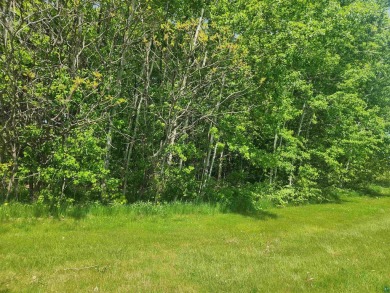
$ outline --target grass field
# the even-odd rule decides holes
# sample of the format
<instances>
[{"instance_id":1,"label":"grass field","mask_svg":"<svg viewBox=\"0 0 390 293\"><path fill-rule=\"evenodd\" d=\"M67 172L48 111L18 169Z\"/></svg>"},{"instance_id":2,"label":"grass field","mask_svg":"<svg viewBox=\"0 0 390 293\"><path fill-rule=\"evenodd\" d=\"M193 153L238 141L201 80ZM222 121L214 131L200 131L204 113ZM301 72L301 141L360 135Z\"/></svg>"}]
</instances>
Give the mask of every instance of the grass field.
<instances>
[{"instance_id":1,"label":"grass field","mask_svg":"<svg viewBox=\"0 0 390 293\"><path fill-rule=\"evenodd\" d=\"M222 213L216 207L204 206L167 206L147 212L141 209L121 207L110 208L98 207L90 209L87 213L61 219L30 217L19 217L12 207L2 206L0 212L0 292L324 292L390 292L390 199L388 189L380 189L376 197L360 196L344 197L339 203L270 209L256 216Z\"/></svg>"}]
</instances>

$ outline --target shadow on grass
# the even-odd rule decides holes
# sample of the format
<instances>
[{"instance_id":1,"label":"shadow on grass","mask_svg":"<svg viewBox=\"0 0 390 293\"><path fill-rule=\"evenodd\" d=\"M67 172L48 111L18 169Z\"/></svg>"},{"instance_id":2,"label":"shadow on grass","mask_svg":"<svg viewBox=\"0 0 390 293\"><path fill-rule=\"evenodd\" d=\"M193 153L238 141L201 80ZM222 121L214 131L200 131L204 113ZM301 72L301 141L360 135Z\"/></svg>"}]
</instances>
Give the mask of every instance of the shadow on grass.
<instances>
[{"instance_id":1,"label":"shadow on grass","mask_svg":"<svg viewBox=\"0 0 390 293\"><path fill-rule=\"evenodd\" d=\"M309 203L318 204L342 204L348 202L345 198L342 198L340 194L335 192L329 192L331 193L327 193L320 201L315 202L311 202Z\"/></svg>"},{"instance_id":2,"label":"shadow on grass","mask_svg":"<svg viewBox=\"0 0 390 293\"><path fill-rule=\"evenodd\" d=\"M278 215L277 214L262 210L260 211L242 212L231 212L234 213L239 214L243 216L253 218L257 220L262 220L277 219L278 217Z\"/></svg>"},{"instance_id":3,"label":"shadow on grass","mask_svg":"<svg viewBox=\"0 0 390 293\"><path fill-rule=\"evenodd\" d=\"M225 205L221 206L221 212L226 214L230 213L232 214L236 214L260 220L276 219L278 217L276 213L269 212L267 207L261 207L263 208L256 207L251 201L250 203L246 202L245 204L235 204Z\"/></svg>"},{"instance_id":4,"label":"shadow on grass","mask_svg":"<svg viewBox=\"0 0 390 293\"><path fill-rule=\"evenodd\" d=\"M390 197L390 186L388 185L384 185L380 184L382 185L372 185L359 188L357 191L361 196L376 197Z\"/></svg>"},{"instance_id":5,"label":"shadow on grass","mask_svg":"<svg viewBox=\"0 0 390 293\"><path fill-rule=\"evenodd\" d=\"M140 209L140 204L132 204L119 207L99 206L100 212L106 216L113 216L127 214L127 215L131 214L136 217L139 216L163 216L181 214L202 214L227 213L238 214L247 217L249 217L260 220L276 219L277 215L271 212L264 210L246 209L242 210L232 209L221 206L213 211L209 211L207 207L201 204L198 207L197 204L193 204L193 208L186 209L174 208L169 204L165 206L161 206L149 203L147 204L143 204ZM96 214L90 206L86 205L81 205L79 206L75 205L65 212L64 217L72 218L75 220L81 220L85 218L90 214ZM172 203L172 205L176 205L179 203ZM183 204L185 208L187 204Z\"/></svg>"},{"instance_id":6,"label":"shadow on grass","mask_svg":"<svg viewBox=\"0 0 390 293\"><path fill-rule=\"evenodd\" d=\"M204 206L200 204L198 207L195 203L192 209L184 210L180 210L180 208L172 209L169 205L165 206L161 206L153 204L148 204L141 208L137 204L117 207L103 206L97 208L101 211L96 214L96 206L95 208L88 206L73 206L64 213L63 213L62 217L69 218L76 220L82 220L89 215L101 215L113 217L124 215L128 216L131 215L136 218L140 217L157 216L165 217L170 215L195 214L211 214L226 213L237 214L259 220L277 219L277 215L271 212L264 210L247 209L245 210L236 210L220 206L213 211L204 210Z\"/></svg>"},{"instance_id":7,"label":"shadow on grass","mask_svg":"<svg viewBox=\"0 0 390 293\"><path fill-rule=\"evenodd\" d=\"M383 182L379 183L371 184L366 186L362 186L356 187L352 189L333 189L331 188L325 191L323 196L320 201L309 202L311 203L316 204L325 204L330 203L341 204L351 202L349 198L358 197L368 197L375 198L386 197L390 197L390 182Z\"/></svg>"}]
</instances>

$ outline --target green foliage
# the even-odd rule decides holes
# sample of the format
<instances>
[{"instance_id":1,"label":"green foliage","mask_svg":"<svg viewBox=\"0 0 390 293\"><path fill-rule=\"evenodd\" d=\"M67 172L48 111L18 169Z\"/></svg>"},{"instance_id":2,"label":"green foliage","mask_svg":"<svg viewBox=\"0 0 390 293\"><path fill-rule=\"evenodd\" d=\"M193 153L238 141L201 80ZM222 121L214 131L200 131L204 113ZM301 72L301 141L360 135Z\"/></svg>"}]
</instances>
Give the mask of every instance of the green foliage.
<instances>
[{"instance_id":1,"label":"green foliage","mask_svg":"<svg viewBox=\"0 0 390 293\"><path fill-rule=\"evenodd\" d=\"M200 201L210 198L222 200L231 210L250 211L265 194L280 205L323 200L325 188L345 188L364 185L389 171L390 96L389 19L384 0L323 1L273 0L205 1L96 1L81 1L12 1L0 8L0 52L0 201L40 202L56 208L63 203L99 201L106 204L142 201ZM256 195L258 186L262 186L260 195Z\"/></svg>"}]
</instances>

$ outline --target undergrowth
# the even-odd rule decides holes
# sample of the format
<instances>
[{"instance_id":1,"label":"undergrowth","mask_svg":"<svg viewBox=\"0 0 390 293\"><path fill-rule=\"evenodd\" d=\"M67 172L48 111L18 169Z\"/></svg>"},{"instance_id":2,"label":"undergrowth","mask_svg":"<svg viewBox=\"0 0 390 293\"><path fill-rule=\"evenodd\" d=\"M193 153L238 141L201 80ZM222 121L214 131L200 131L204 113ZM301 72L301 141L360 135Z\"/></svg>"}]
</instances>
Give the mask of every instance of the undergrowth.
<instances>
[{"instance_id":1,"label":"undergrowth","mask_svg":"<svg viewBox=\"0 0 390 293\"><path fill-rule=\"evenodd\" d=\"M6 221L11 219L24 218L45 218L49 217L59 219L69 217L69 218L80 219L90 216L102 217L120 216L122 215L138 217L159 215L157 216L166 216L178 214L196 214L213 215L211 214L226 212L226 208L219 204L199 203L187 203L179 202L165 203L139 202L128 205L104 205L97 203L59 205L55 207L42 204L30 204L16 203L4 204L0 206L0 221Z\"/></svg>"},{"instance_id":2,"label":"undergrowth","mask_svg":"<svg viewBox=\"0 0 390 293\"><path fill-rule=\"evenodd\" d=\"M331 188L323 191L324 196L321 201L311 201L308 196L308 200L290 201L284 200L283 194L276 192L272 194L263 190L242 188L238 188L222 190L220 194L214 196L214 201L206 202L138 202L130 204L114 204L104 205L98 202L91 202L82 204L66 203L47 204L41 203L30 204L17 202L3 203L0 207L0 221L5 221L13 219L44 218L53 218L57 219L66 218L82 219L86 217L94 217L128 216L134 218L138 218L150 216L159 216L164 217L172 215L195 214L211 215L219 213L235 213L255 216L263 213L267 210L274 207L291 206L308 204L331 203L338 203L342 201L341 198L353 196L362 196L379 197L390 196L390 185L386 184L374 184L357 188L353 190Z\"/></svg>"}]
</instances>

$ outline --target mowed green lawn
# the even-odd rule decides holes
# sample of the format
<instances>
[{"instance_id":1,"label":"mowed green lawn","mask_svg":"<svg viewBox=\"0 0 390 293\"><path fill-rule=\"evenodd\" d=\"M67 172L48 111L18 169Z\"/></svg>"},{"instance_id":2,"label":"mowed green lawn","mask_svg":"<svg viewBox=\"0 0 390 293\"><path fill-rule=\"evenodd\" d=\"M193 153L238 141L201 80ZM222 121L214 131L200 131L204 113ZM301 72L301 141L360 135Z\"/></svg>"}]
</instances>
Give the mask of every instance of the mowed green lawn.
<instances>
[{"instance_id":1,"label":"mowed green lawn","mask_svg":"<svg viewBox=\"0 0 390 293\"><path fill-rule=\"evenodd\" d=\"M146 216L121 211L114 213L90 213L81 219L66 218L61 220L48 218L14 219L2 220L0 228L0 292L317 292L390 292L390 197L385 196L378 198L356 196L344 199L342 203L280 208L271 208L265 213L256 217L222 213L208 209L184 213L164 213Z\"/></svg>"}]
</instances>

